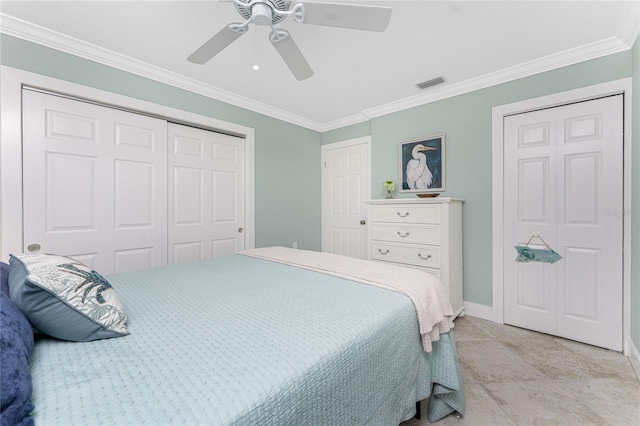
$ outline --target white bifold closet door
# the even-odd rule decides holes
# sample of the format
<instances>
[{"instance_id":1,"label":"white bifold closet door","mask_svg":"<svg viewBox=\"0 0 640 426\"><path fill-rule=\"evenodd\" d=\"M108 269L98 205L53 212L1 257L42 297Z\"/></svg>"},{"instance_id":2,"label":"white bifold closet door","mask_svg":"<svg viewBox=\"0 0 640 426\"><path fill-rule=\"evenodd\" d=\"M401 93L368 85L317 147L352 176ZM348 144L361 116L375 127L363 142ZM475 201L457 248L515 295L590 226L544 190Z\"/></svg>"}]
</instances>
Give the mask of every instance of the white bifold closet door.
<instances>
[{"instance_id":1,"label":"white bifold closet door","mask_svg":"<svg viewBox=\"0 0 640 426\"><path fill-rule=\"evenodd\" d=\"M623 120L622 95L505 117L504 236L504 318L506 323L620 351L622 347L623 289L622 259L623 241ZM532 235L538 235L564 258L553 264L535 262L525 263L513 262L517 255L513 245L525 245ZM533 238L532 248L545 248L541 240Z\"/></svg>"},{"instance_id":2,"label":"white bifold closet door","mask_svg":"<svg viewBox=\"0 0 640 426\"><path fill-rule=\"evenodd\" d=\"M122 272L214 257L244 249L244 139L215 132L169 123L165 120L24 88L23 93L23 142L24 252L54 253L73 257L103 274Z\"/></svg>"}]
</instances>

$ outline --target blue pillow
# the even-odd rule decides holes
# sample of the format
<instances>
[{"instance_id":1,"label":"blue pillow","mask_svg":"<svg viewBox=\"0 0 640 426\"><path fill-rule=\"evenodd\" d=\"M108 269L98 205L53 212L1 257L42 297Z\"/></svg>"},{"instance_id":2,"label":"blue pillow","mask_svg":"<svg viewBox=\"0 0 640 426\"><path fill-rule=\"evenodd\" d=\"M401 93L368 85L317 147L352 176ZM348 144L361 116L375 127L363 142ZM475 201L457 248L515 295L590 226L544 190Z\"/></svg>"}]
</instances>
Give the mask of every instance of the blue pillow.
<instances>
[{"instance_id":1,"label":"blue pillow","mask_svg":"<svg viewBox=\"0 0 640 426\"><path fill-rule=\"evenodd\" d=\"M123 336L128 334L126 324L127 318L116 292L106 279L80 262L63 256L40 254L19 254L10 256L10 267L9 284L11 298L35 328L41 332L57 338L72 341L86 341Z\"/></svg>"},{"instance_id":2,"label":"blue pillow","mask_svg":"<svg viewBox=\"0 0 640 426\"><path fill-rule=\"evenodd\" d=\"M10 295L8 281L9 267L10 266L3 262L0 262L0 292L8 296Z\"/></svg>"},{"instance_id":3,"label":"blue pillow","mask_svg":"<svg viewBox=\"0 0 640 426\"><path fill-rule=\"evenodd\" d=\"M9 298L8 275L10 266L0 262L0 378L0 425L33 425L34 421L31 415L34 406L31 400L32 385L29 367L29 362L34 343L32 327L22 313Z\"/></svg>"}]
</instances>

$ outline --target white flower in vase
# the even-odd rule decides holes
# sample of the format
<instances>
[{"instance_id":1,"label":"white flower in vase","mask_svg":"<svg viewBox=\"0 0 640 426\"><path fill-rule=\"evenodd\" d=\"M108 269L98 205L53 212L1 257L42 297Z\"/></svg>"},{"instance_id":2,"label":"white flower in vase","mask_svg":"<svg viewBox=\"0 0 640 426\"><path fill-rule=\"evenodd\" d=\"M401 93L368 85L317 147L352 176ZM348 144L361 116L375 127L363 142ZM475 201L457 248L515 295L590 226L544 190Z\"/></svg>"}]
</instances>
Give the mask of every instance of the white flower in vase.
<instances>
[{"instance_id":1,"label":"white flower in vase","mask_svg":"<svg viewBox=\"0 0 640 426\"><path fill-rule=\"evenodd\" d=\"M393 198L393 192L397 189L397 185L395 181L394 181L389 180L384 182L382 188L384 189L385 193L385 199L389 199Z\"/></svg>"}]
</instances>

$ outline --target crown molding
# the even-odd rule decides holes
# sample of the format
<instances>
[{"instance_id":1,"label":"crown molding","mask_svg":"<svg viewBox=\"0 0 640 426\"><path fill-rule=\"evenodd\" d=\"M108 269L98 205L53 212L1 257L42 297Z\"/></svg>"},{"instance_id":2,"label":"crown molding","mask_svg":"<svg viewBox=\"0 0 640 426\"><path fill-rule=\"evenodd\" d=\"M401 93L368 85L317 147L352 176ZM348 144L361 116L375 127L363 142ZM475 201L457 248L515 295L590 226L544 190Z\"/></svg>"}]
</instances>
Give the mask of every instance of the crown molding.
<instances>
[{"instance_id":1,"label":"crown molding","mask_svg":"<svg viewBox=\"0 0 640 426\"><path fill-rule=\"evenodd\" d=\"M423 94L417 95L376 107L364 110L363 114L370 118L374 118L418 106L489 87L552 70L627 50L631 47L616 37L607 39L565 51L511 67L458 83L454 83L443 86Z\"/></svg>"},{"instance_id":2,"label":"crown molding","mask_svg":"<svg viewBox=\"0 0 640 426\"><path fill-rule=\"evenodd\" d=\"M321 125L314 121L228 91L215 87L167 70L60 33L8 15L0 13L0 32L15 37L79 57L182 89L198 94L232 105L313 130L320 131Z\"/></svg>"},{"instance_id":3,"label":"crown molding","mask_svg":"<svg viewBox=\"0 0 640 426\"><path fill-rule=\"evenodd\" d=\"M452 83L412 96L389 103L364 110L356 114L326 123L320 123L222 89L195 80L65 35L4 14L0 13L0 32L131 73L214 99L226 103L319 132L324 132L364 122L377 117L422 105L570 65L624 51L631 49L640 34L640 2L630 2L619 27L618 36L613 37L554 54L458 83Z\"/></svg>"},{"instance_id":4,"label":"crown molding","mask_svg":"<svg viewBox=\"0 0 640 426\"><path fill-rule=\"evenodd\" d=\"M449 84L432 89L427 92L375 107L363 110L361 113L330 122L321 125L321 132L328 131L354 124L392 113L500 84L548 71L631 49L640 35L640 1L628 2L627 9L619 27L618 35L607 39L581 46L531 61L458 83Z\"/></svg>"},{"instance_id":5,"label":"crown molding","mask_svg":"<svg viewBox=\"0 0 640 426\"><path fill-rule=\"evenodd\" d=\"M342 118L321 124L319 132L325 132L349 126L355 124L368 121L372 117L370 117L364 113L358 113L353 115Z\"/></svg>"},{"instance_id":6,"label":"crown molding","mask_svg":"<svg viewBox=\"0 0 640 426\"><path fill-rule=\"evenodd\" d=\"M640 1L628 2L626 13L625 11L619 30L618 35L621 40L630 47L631 49L640 35Z\"/></svg>"}]
</instances>

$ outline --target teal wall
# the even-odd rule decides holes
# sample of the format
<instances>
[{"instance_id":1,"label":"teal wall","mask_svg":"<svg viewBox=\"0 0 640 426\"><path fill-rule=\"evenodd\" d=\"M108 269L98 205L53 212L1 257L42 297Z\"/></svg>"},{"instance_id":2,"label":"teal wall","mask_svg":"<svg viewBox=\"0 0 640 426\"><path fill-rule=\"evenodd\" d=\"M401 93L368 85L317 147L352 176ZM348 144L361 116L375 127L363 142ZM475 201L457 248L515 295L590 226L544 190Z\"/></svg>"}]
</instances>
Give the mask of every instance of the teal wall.
<instances>
[{"instance_id":1,"label":"teal wall","mask_svg":"<svg viewBox=\"0 0 640 426\"><path fill-rule=\"evenodd\" d=\"M460 197L465 200L464 215L464 287L465 301L492 306L491 237L491 113L493 107L634 75L633 114L633 212L640 212L640 119L636 118L640 109L640 43L636 42L633 50L585 62L398 112L321 134L310 130L183 90L2 34L0 63L13 67L251 127L255 129L256 246L287 245L296 240L301 248L321 250L320 175L320 145L370 135L372 139L372 193L375 198L382 197L380 182L398 177L397 155L398 141L440 133L446 133L447 174L445 195ZM636 346L640 348L640 215L634 214L632 219L632 336Z\"/></svg>"},{"instance_id":2,"label":"teal wall","mask_svg":"<svg viewBox=\"0 0 640 426\"><path fill-rule=\"evenodd\" d=\"M631 337L636 348L640 349L640 38L636 40L632 52L633 63L632 134L633 141L632 152L632 209L631 220L632 230L631 241L632 245L631 256Z\"/></svg>"},{"instance_id":3,"label":"teal wall","mask_svg":"<svg viewBox=\"0 0 640 426\"><path fill-rule=\"evenodd\" d=\"M631 76L632 62L631 52L625 52L543 73L379 117L371 120L372 156L372 197L382 199L381 183L389 179L398 180L398 141L442 133L446 134L446 190L443 195L465 199L463 224L464 252L464 301L490 306L492 302L492 128L492 107ZM323 135L321 143L332 143L340 136L360 137L365 128L361 125L354 125ZM415 198L415 194L402 194L397 197Z\"/></svg>"},{"instance_id":4,"label":"teal wall","mask_svg":"<svg viewBox=\"0 0 640 426\"><path fill-rule=\"evenodd\" d=\"M255 129L255 172L256 246L284 245L289 247L294 240L300 248L321 250L320 161L320 133L218 101L126 72L2 34L0 41L1 50L0 62L4 65L139 99L246 126Z\"/></svg>"},{"instance_id":5,"label":"teal wall","mask_svg":"<svg viewBox=\"0 0 640 426\"><path fill-rule=\"evenodd\" d=\"M371 125L370 121L366 121L338 129L327 131L322 133L322 144L333 143L357 138L371 135Z\"/></svg>"}]
</instances>

